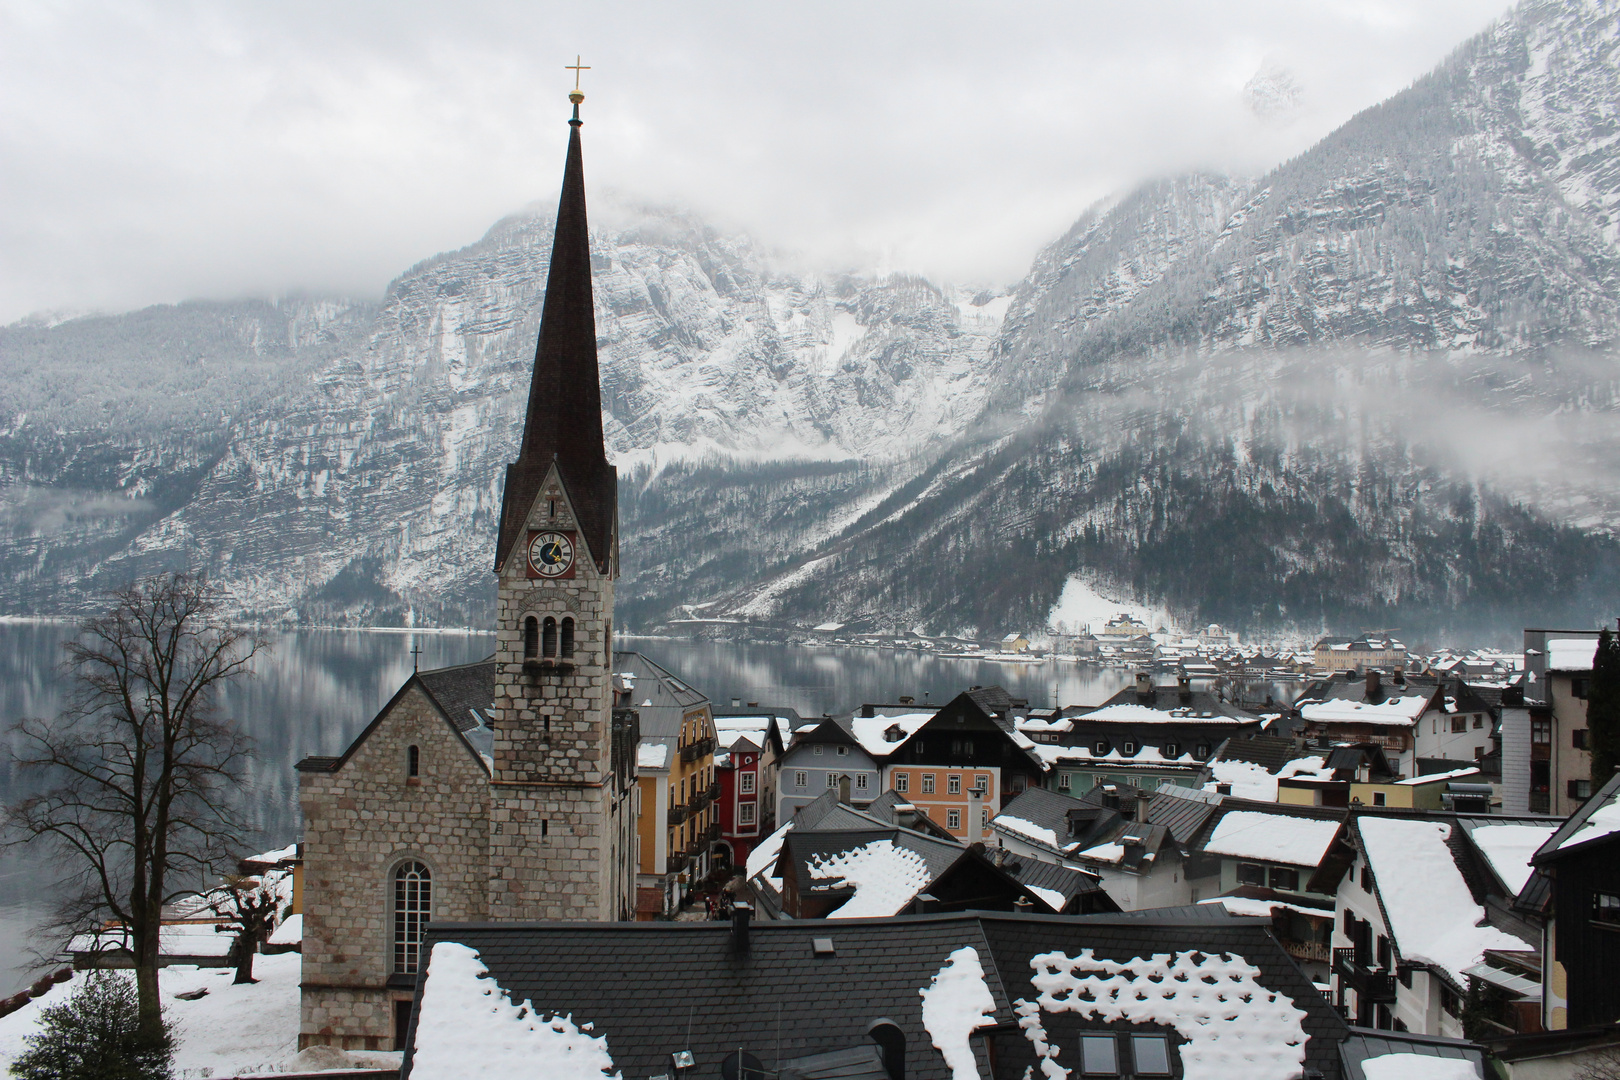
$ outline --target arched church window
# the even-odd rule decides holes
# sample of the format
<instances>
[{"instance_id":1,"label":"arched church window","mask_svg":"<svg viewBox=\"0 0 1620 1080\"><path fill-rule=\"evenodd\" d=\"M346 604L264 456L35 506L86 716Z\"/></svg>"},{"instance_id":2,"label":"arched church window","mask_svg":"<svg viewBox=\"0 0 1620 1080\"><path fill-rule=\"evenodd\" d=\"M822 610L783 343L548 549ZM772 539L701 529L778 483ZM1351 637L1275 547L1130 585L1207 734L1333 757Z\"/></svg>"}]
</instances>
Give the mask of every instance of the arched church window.
<instances>
[{"instance_id":1,"label":"arched church window","mask_svg":"<svg viewBox=\"0 0 1620 1080\"><path fill-rule=\"evenodd\" d=\"M561 634L560 655L564 658L572 658L575 653L575 619L566 616L561 623Z\"/></svg>"},{"instance_id":2,"label":"arched church window","mask_svg":"<svg viewBox=\"0 0 1620 1080\"><path fill-rule=\"evenodd\" d=\"M411 861L400 866L394 874L394 969L396 973L410 974L418 972L421 946L426 926L431 916L431 881L429 869L421 862Z\"/></svg>"},{"instance_id":3,"label":"arched church window","mask_svg":"<svg viewBox=\"0 0 1620 1080\"><path fill-rule=\"evenodd\" d=\"M557 657L558 624L555 618L548 616L544 621L542 629L543 649L543 656L549 658Z\"/></svg>"},{"instance_id":4,"label":"arched church window","mask_svg":"<svg viewBox=\"0 0 1620 1080\"><path fill-rule=\"evenodd\" d=\"M538 658L539 652L539 641L540 629L538 619L533 616L525 618L524 627L524 659Z\"/></svg>"}]
</instances>

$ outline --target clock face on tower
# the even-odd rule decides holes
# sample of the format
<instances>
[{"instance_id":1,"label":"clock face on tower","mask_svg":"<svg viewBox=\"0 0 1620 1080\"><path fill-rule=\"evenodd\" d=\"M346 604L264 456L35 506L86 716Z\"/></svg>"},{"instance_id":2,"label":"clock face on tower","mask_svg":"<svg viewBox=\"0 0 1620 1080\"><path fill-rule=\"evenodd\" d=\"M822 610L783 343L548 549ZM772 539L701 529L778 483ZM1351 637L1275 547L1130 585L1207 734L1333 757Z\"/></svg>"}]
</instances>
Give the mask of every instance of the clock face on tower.
<instances>
[{"instance_id":1,"label":"clock face on tower","mask_svg":"<svg viewBox=\"0 0 1620 1080\"><path fill-rule=\"evenodd\" d=\"M574 564L574 543L571 537L560 532L546 531L531 534L529 545L529 563L533 575L545 578L558 578L570 573Z\"/></svg>"}]
</instances>

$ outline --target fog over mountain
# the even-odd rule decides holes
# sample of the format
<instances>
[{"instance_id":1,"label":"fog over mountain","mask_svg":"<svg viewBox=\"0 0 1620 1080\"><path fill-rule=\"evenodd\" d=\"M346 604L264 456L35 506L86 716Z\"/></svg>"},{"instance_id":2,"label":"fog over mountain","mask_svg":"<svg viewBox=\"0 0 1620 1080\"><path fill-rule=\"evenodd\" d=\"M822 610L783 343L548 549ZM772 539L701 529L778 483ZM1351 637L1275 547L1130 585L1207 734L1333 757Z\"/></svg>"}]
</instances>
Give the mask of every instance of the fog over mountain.
<instances>
[{"instance_id":1,"label":"fog over mountain","mask_svg":"<svg viewBox=\"0 0 1620 1080\"><path fill-rule=\"evenodd\" d=\"M1399 625L1413 635L1510 633L1526 621L1592 623L1620 602L1617 477L1620 311L1620 13L1598 0L1535 0L1468 42L1435 71L1260 179L1200 173L1157 180L1092 209L1043 251L1012 291L875 273L815 274L782 267L754 241L679 213L593 195L598 319L610 453L620 465L625 578L618 589L621 624L639 629L696 617L765 629L824 622L983 635L1044 626L1073 575L1110 595L1259 631ZM484 624L492 612L491 565L501 466L514 455L551 239L545 210L500 221L478 242L412 266L377 304L330 297L192 304L0 329L0 612L76 611L92 589L165 565L205 564L233 589L244 614L295 621ZM1286 111L1299 87L1279 68L1251 85L1256 113Z\"/></svg>"}]
</instances>

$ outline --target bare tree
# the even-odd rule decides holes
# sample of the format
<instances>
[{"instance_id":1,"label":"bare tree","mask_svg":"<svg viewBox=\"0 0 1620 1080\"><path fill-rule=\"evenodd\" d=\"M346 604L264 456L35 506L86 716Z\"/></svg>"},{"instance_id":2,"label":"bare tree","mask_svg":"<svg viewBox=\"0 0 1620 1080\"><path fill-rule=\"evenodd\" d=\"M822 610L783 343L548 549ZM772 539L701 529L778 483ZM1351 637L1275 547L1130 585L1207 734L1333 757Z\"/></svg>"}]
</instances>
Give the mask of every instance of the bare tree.
<instances>
[{"instance_id":1,"label":"bare tree","mask_svg":"<svg viewBox=\"0 0 1620 1080\"><path fill-rule=\"evenodd\" d=\"M268 644L224 623L220 592L199 575L169 574L145 579L113 594L110 610L82 622L78 639L67 644L64 666L73 686L67 710L54 720L27 719L16 724L15 764L36 775L38 792L6 808L8 842L41 841L71 871L60 914L63 926L83 930L116 919L134 962L142 1041L155 1046L164 1037L158 981L163 906L196 890L176 884L198 882L225 858L241 830L235 797L251 741L215 711L219 689L249 672L250 660Z\"/></svg>"},{"instance_id":2,"label":"bare tree","mask_svg":"<svg viewBox=\"0 0 1620 1080\"><path fill-rule=\"evenodd\" d=\"M209 909L226 920L217 930L235 933L236 974L233 982L237 984L257 982L253 975L253 957L275 924L278 899L276 893L267 883L252 877L227 876L222 891L225 895L209 904Z\"/></svg>"}]
</instances>

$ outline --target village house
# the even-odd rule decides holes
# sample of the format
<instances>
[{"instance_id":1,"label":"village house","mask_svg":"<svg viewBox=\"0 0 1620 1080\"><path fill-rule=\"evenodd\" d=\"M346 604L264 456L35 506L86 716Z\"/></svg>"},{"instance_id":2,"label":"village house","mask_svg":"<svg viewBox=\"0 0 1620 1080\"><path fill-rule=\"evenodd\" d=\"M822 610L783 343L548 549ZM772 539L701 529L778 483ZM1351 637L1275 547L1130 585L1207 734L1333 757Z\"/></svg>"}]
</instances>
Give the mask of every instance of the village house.
<instances>
[{"instance_id":1,"label":"village house","mask_svg":"<svg viewBox=\"0 0 1620 1080\"><path fill-rule=\"evenodd\" d=\"M715 867L742 867L760 839L774 831L779 763L784 751L783 729L788 727L788 719L765 710L756 715L741 714L735 708L714 719L717 741L714 764L720 790L716 801L721 835L714 848Z\"/></svg>"},{"instance_id":2,"label":"village house","mask_svg":"<svg viewBox=\"0 0 1620 1080\"><path fill-rule=\"evenodd\" d=\"M1227 701L1213 690L1195 689L1186 675L1171 685L1155 685L1147 672L1139 672L1134 685L1122 690L1095 709L1067 708L1052 712L1033 712L1015 719L1016 731L1030 742L1029 752L1047 767L1041 784L1053 790L1078 796L1101 784L1124 784L1150 790L1164 784L1199 788L1209 776L1208 765L1229 739L1246 737L1260 732L1265 721Z\"/></svg>"},{"instance_id":3,"label":"village house","mask_svg":"<svg viewBox=\"0 0 1620 1080\"><path fill-rule=\"evenodd\" d=\"M848 718L826 717L819 723L795 731L792 743L783 754L779 771L775 820L780 824L791 820L797 811L830 790L840 791L842 800L857 805L869 803L881 793L881 767L866 751L854 734Z\"/></svg>"},{"instance_id":4,"label":"village house","mask_svg":"<svg viewBox=\"0 0 1620 1080\"><path fill-rule=\"evenodd\" d=\"M1335 895L1332 978L1335 1000L1358 1025L1453 1038L1464 1037L1463 1016L1472 978L1489 978L1489 953L1514 955L1533 948L1534 929L1512 910L1514 882L1525 879L1536 833L1547 823L1361 808L1353 811L1309 887ZM1528 845L1522 832L1533 830Z\"/></svg>"},{"instance_id":5,"label":"village house","mask_svg":"<svg viewBox=\"0 0 1620 1080\"><path fill-rule=\"evenodd\" d=\"M1598 631L1527 629L1523 632L1527 675L1522 687L1528 722L1529 811L1567 816L1575 812L1591 794L1586 698L1598 636ZM1524 731L1515 729L1515 756L1522 755ZM1504 765L1509 752L1504 745Z\"/></svg>"},{"instance_id":6,"label":"village house","mask_svg":"<svg viewBox=\"0 0 1620 1080\"><path fill-rule=\"evenodd\" d=\"M1420 775L1419 758L1478 763L1495 749L1495 715L1492 705L1464 682L1396 672L1387 682L1381 671L1371 670L1360 676L1349 673L1309 683L1294 704L1302 735L1318 750L1341 744L1375 744L1381 747L1397 774L1408 778Z\"/></svg>"},{"instance_id":7,"label":"village house","mask_svg":"<svg viewBox=\"0 0 1620 1080\"><path fill-rule=\"evenodd\" d=\"M636 709L640 724L638 751L637 883L636 918L644 920L677 911L695 884L707 878L714 864L714 847L719 838L715 760L715 733L709 699L645 655L635 652L617 652L613 661L618 704Z\"/></svg>"},{"instance_id":8,"label":"village house","mask_svg":"<svg viewBox=\"0 0 1620 1080\"><path fill-rule=\"evenodd\" d=\"M1368 633L1356 638L1326 637L1319 640L1314 647L1314 662L1317 669L1332 675L1348 672L1354 674L1373 668L1393 671L1406 668L1408 651L1402 642L1385 633Z\"/></svg>"}]
</instances>

